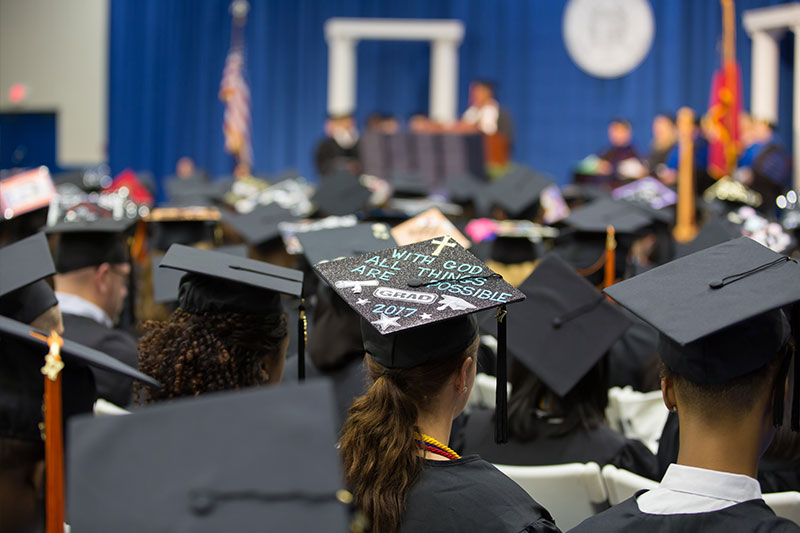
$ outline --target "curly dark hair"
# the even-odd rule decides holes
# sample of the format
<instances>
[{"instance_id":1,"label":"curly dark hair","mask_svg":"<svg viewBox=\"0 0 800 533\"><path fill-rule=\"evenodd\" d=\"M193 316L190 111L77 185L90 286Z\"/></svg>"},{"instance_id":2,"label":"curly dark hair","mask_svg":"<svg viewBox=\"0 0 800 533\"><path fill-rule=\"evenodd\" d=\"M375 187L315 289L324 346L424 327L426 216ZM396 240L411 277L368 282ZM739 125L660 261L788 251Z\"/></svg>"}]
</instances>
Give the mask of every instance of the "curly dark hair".
<instances>
[{"instance_id":1,"label":"curly dark hair","mask_svg":"<svg viewBox=\"0 0 800 533\"><path fill-rule=\"evenodd\" d=\"M145 325L146 332L139 344L139 370L160 381L163 387L158 390L135 386L136 401L140 404L185 396L195 396L203 393L244 388L263 384L268 381L264 368L264 360L270 368L283 356L281 348L288 334L288 319L284 312L264 316L234 313L210 313L192 314L177 308L166 322L148 321Z\"/></svg>"}]
</instances>

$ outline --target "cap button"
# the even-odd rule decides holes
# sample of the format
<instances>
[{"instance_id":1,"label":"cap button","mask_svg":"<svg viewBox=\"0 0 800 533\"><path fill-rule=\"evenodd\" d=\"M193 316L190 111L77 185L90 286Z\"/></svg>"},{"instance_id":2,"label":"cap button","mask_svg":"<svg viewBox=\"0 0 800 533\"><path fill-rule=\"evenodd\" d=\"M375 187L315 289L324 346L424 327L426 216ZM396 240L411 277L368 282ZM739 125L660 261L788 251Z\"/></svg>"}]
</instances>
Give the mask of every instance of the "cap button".
<instances>
[{"instance_id":1,"label":"cap button","mask_svg":"<svg viewBox=\"0 0 800 533\"><path fill-rule=\"evenodd\" d=\"M552 324L555 329L559 329L562 326L563 322L561 318L559 317L555 317L552 322Z\"/></svg>"},{"instance_id":2,"label":"cap button","mask_svg":"<svg viewBox=\"0 0 800 533\"><path fill-rule=\"evenodd\" d=\"M424 285L424 282L421 280L416 278L412 278L407 281L407 285L411 287L420 287Z\"/></svg>"},{"instance_id":3,"label":"cap button","mask_svg":"<svg viewBox=\"0 0 800 533\"><path fill-rule=\"evenodd\" d=\"M722 281L720 280L714 280L709 283L709 287L713 289L717 289L723 287L724 285Z\"/></svg>"}]
</instances>

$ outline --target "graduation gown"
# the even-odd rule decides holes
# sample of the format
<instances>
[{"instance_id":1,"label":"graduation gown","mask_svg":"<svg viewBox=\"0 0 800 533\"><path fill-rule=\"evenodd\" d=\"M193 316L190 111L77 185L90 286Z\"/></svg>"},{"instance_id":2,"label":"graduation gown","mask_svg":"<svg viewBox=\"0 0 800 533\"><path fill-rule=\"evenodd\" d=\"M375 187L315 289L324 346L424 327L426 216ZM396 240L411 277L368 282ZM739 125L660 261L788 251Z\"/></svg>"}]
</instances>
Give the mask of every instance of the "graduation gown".
<instances>
[{"instance_id":1,"label":"graduation gown","mask_svg":"<svg viewBox=\"0 0 800 533\"><path fill-rule=\"evenodd\" d=\"M90 318L67 313L63 313L64 337L105 353L133 368L138 368L138 353L137 342L133 336L123 330L107 327ZM92 367L97 389L97 396L122 407L128 406L132 399L132 379Z\"/></svg>"},{"instance_id":2,"label":"graduation gown","mask_svg":"<svg viewBox=\"0 0 800 533\"><path fill-rule=\"evenodd\" d=\"M526 442L515 440L512 436L506 444L495 444L494 439L493 409L479 409L471 412L466 422L460 442L454 442L465 453L477 453L491 463L508 465L535 466L562 464L575 462L584 463L592 461L602 466L610 464L652 479L658 479L656 458L645 445L638 441L626 438L609 427L604 425L588 432L581 428L560 437L549 437L546 432L553 426L544 420L538 420L537 438Z\"/></svg>"},{"instance_id":3,"label":"graduation gown","mask_svg":"<svg viewBox=\"0 0 800 533\"><path fill-rule=\"evenodd\" d=\"M405 511L399 529L400 533L415 533L425 531L441 533L490 532L502 533L541 532L554 532L559 531L548 511L538 504L516 483L478 456L473 455L450 461L426 460L423 472L408 494Z\"/></svg>"},{"instance_id":4,"label":"graduation gown","mask_svg":"<svg viewBox=\"0 0 800 533\"><path fill-rule=\"evenodd\" d=\"M800 527L788 520L777 517L762 499L749 500L721 510L701 513L665 515L643 513L638 508L636 498L646 491L640 491L633 497L605 511L586 520L570 531L578 533L583 532L601 533L608 532L628 531L632 532L643 531L648 533L701 531L705 533L726 532L793 532L800 531Z\"/></svg>"}]
</instances>

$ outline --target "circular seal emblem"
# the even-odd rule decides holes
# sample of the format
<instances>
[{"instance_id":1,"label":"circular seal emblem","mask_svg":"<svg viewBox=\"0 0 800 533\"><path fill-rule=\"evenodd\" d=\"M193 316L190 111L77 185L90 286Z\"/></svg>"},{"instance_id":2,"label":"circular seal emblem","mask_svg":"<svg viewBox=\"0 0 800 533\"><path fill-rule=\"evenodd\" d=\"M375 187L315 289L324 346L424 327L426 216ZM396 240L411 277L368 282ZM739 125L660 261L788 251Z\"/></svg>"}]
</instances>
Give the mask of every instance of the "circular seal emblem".
<instances>
[{"instance_id":1,"label":"circular seal emblem","mask_svg":"<svg viewBox=\"0 0 800 533\"><path fill-rule=\"evenodd\" d=\"M648 53L652 44L654 33L654 19L652 9L648 0L569 0L565 10L562 29L566 48L571 59L584 71L599 78L616 78L626 74L638 66Z\"/></svg>"}]
</instances>

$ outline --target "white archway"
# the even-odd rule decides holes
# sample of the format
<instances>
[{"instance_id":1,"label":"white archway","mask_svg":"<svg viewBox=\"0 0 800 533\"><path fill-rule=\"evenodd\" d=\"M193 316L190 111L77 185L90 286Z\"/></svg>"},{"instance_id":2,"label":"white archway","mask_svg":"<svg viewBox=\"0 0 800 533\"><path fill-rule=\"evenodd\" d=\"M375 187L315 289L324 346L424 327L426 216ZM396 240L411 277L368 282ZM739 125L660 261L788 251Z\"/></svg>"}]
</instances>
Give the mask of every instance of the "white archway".
<instances>
[{"instance_id":1,"label":"white archway","mask_svg":"<svg viewBox=\"0 0 800 533\"><path fill-rule=\"evenodd\" d=\"M328 112L332 114L352 113L355 109L357 64L356 45L361 40L431 41L429 103L429 115L434 121L453 122L457 116L458 48L464 36L463 24L456 20L341 18L340 18L326 20L324 32L329 49L328 74Z\"/></svg>"},{"instance_id":2,"label":"white archway","mask_svg":"<svg viewBox=\"0 0 800 533\"><path fill-rule=\"evenodd\" d=\"M794 188L800 190L800 2L784 5L750 10L743 12L743 26L752 40L751 83L751 112L754 116L776 122L778 118L779 72L779 41L787 30L794 32L795 36L794 53L793 110L793 176Z\"/></svg>"}]
</instances>

